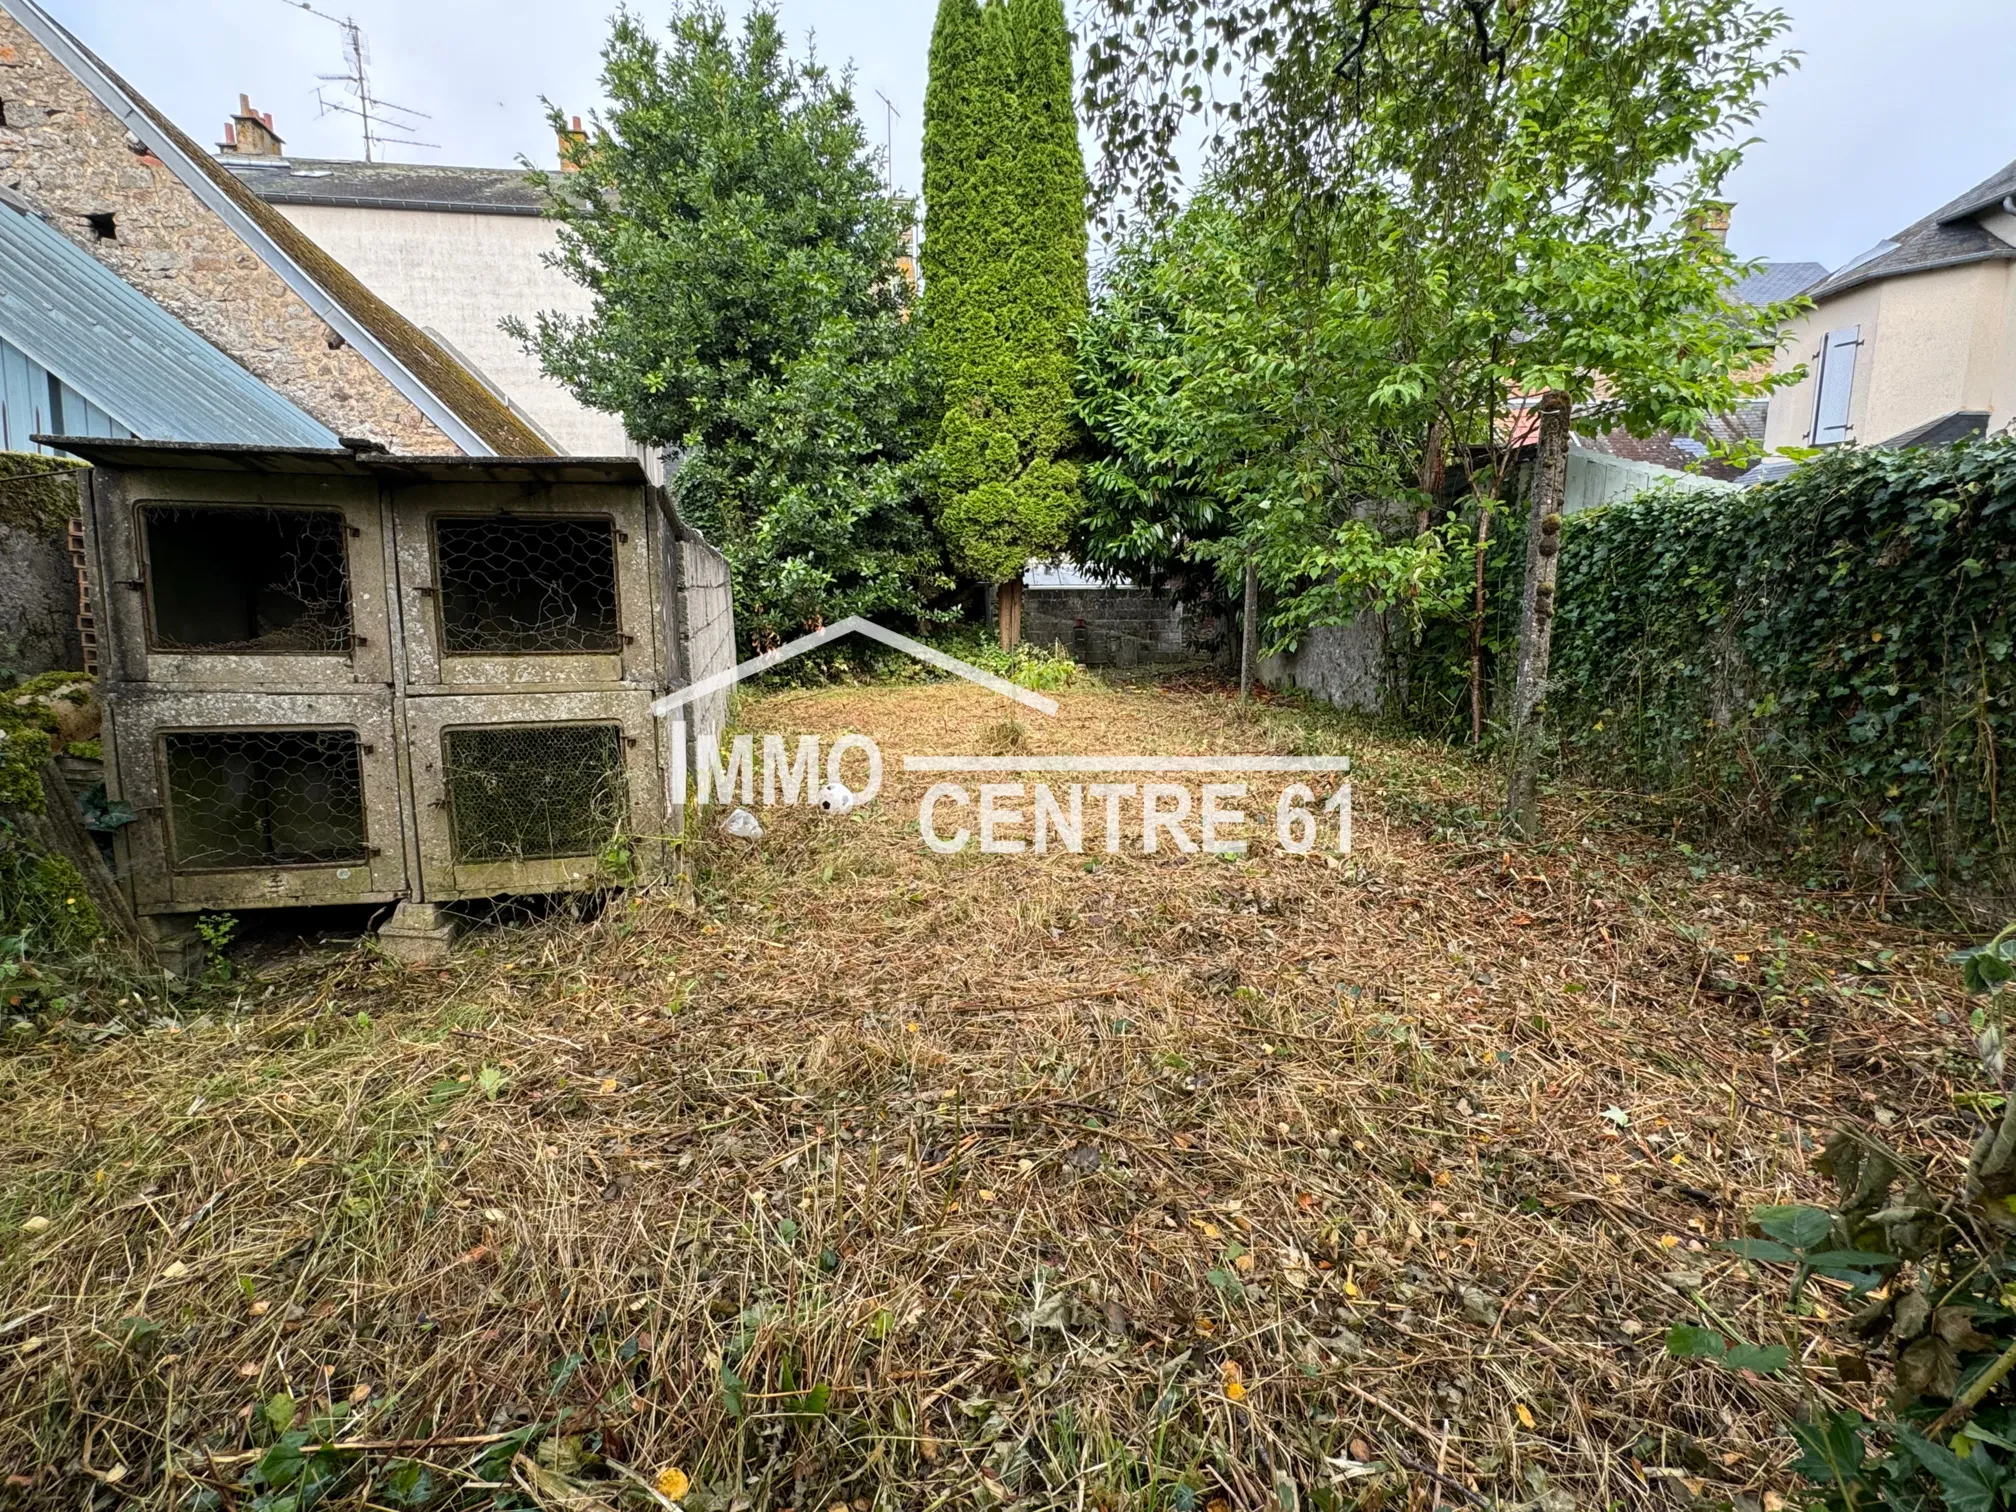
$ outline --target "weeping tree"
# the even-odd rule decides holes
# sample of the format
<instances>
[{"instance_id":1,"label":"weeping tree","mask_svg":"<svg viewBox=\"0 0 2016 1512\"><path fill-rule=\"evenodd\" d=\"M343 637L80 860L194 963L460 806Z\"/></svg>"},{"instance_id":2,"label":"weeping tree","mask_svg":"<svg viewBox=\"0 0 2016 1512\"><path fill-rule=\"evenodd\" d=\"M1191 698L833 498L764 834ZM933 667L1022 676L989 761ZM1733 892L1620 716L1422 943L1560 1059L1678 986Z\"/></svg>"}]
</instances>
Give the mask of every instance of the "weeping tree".
<instances>
[{"instance_id":1,"label":"weeping tree","mask_svg":"<svg viewBox=\"0 0 2016 1512\"><path fill-rule=\"evenodd\" d=\"M1285 371L1327 347L1367 365L1336 388L1340 402L1310 434L1315 477L1337 458L1386 474L1432 479L1445 446L1464 456L1476 492L1474 558L1515 458L1540 441L1529 575L1506 811L1508 829L1531 833L1544 735L1552 561L1568 427L1690 432L1781 382L1769 370L1790 305L1748 308L1729 293L1744 270L1704 227L1739 156L1765 86L1790 66L1782 12L1743 0L1095 0L1084 102L1103 143L1099 183L1114 224L1160 226L1178 197L1176 142L1193 119L1203 119L1213 191L1239 225L1240 256L1265 272L1255 308L1278 307L1273 348L1246 346L1252 372ZM1264 536L1317 523L1334 529L1379 513L1334 488L1293 511L1243 512ZM1387 537L1433 525L1431 511L1394 509ZM1323 623L1340 623L1364 607L1364 594L1338 592ZM1255 547L1261 568L1306 557ZM1170 303L1190 325L1197 314L1181 298Z\"/></svg>"},{"instance_id":2,"label":"weeping tree","mask_svg":"<svg viewBox=\"0 0 2016 1512\"><path fill-rule=\"evenodd\" d=\"M938 521L957 569L971 577L998 586L1003 646L1019 638L1020 578L1030 559L1059 554L1081 509L1072 387L1072 333L1087 305L1086 181L1074 116L1071 41L1060 0L941 0L931 45L923 143L924 238L922 327L942 393L943 414L933 454Z\"/></svg>"}]
</instances>

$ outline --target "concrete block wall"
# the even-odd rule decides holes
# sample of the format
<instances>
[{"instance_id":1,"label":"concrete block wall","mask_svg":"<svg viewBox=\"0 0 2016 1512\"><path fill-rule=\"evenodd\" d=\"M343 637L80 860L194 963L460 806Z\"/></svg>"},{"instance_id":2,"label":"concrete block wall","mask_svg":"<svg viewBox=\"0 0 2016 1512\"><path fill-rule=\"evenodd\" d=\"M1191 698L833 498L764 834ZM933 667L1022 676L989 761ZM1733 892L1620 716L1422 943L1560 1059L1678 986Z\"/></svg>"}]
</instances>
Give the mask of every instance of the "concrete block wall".
<instances>
[{"instance_id":1,"label":"concrete block wall","mask_svg":"<svg viewBox=\"0 0 2016 1512\"><path fill-rule=\"evenodd\" d=\"M1183 608L1172 599L1138 587L1027 588L1023 596L1022 631L1024 642L1041 647L1059 644L1082 664L1093 666L1129 666L1182 658L1193 653L1186 631L1188 620Z\"/></svg>"},{"instance_id":2,"label":"concrete block wall","mask_svg":"<svg viewBox=\"0 0 2016 1512\"><path fill-rule=\"evenodd\" d=\"M737 661L729 567L724 555L688 529L678 543L679 620L682 645L678 648L679 664L689 685L732 668ZM724 688L697 701L686 712L689 742L720 738L727 724L729 690ZM695 753L689 748L689 763Z\"/></svg>"},{"instance_id":3,"label":"concrete block wall","mask_svg":"<svg viewBox=\"0 0 2016 1512\"><path fill-rule=\"evenodd\" d=\"M1349 625L1319 628L1306 633L1294 654L1263 658L1259 670L1262 681L1273 687L1288 686L1306 690L1341 708L1375 715L1383 710L1387 686L1386 626L1383 616L1366 611Z\"/></svg>"}]
</instances>

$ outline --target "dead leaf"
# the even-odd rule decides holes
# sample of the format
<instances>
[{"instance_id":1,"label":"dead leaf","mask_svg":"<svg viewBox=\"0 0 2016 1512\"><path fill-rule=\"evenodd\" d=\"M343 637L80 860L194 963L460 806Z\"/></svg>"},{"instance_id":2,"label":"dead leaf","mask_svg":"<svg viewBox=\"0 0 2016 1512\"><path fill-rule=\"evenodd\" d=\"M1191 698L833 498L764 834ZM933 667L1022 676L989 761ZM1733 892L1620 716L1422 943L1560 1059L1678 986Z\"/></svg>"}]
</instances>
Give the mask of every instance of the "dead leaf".
<instances>
[{"instance_id":1,"label":"dead leaf","mask_svg":"<svg viewBox=\"0 0 2016 1512\"><path fill-rule=\"evenodd\" d=\"M1515 1404L1515 1412L1521 1426L1529 1430L1536 1428L1536 1421L1531 1410L1522 1402Z\"/></svg>"},{"instance_id":2,"label":"dead leaf","mask_svg":"<svg viewBox=\"0 0 2016 1512\"><path fill-rule=\"evenodd\" d=\"M161 1279L165 1281L173 1281L181 1279L189 1274L189 1267L186 1263L179 1261L174 1261L164 1268L161 1273Z\"/></svg>"},{"instance_id":3,"label":"dead leaf","mask_svg":"<svg viewBox=\"0 0 2016 1512\"><path fill-rule=\"evenodd\" d=\"M22 1223L22 1232L31 1235L42 1233L51 1227L51 1221L48 1217L41 1215L33 1215Z\"/></svg>"}]
</instances>

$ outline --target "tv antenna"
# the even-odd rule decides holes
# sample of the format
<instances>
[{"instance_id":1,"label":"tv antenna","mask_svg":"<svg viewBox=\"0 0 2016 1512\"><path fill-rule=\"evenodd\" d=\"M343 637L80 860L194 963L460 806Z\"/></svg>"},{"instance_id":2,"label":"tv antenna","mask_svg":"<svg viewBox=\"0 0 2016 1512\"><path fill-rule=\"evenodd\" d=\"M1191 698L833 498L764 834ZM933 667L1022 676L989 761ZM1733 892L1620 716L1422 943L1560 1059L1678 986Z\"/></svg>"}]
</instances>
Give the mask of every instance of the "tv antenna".
<instances>
[{"instance_id":1,"label":"tv antenna","mask_svg":"<svg viewBox=\"0 0 2016 1512\"><path fill-rule=\"evenodd\" d=\"M305 0L282 0L286 4L335 24L343 36L345 72L317 77L324 84L340 84L347 98L330 98L318 87L316 94L321 115L343 113L357 117L361 121L364 159L367 163L383 160L382 149L388 146L435 148L438 144L418 140L409 134L417 129L411 118L432 119L430 113L381 99L372 92L368 74L370 58L368 41L353 17L340 18L320 11Z\"/></svg>"},{"instance_id":2,"label":"tv antenna","mask_svg":"<svg viewBox=\"0 0 2016 1512\"><path fill-rule=\"evenodd\" d=\"M901 113L883 92L877 89L875 93L885 106L885 184L888 192L893 196L894 192L893 171L893 121Z\"/></svg>"}]
</instances>

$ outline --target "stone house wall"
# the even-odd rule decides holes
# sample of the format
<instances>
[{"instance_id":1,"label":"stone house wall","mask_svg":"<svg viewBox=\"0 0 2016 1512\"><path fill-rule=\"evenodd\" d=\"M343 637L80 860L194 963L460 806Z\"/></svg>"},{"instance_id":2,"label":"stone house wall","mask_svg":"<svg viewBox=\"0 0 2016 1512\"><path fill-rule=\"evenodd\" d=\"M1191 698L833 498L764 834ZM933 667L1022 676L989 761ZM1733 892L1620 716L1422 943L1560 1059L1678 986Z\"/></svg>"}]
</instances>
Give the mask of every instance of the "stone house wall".
<instances>
[{"instance_id":1,"label":"stone house wall","mask_svg":"<svg viewBox=\"0 0 2016 1512\"><path fill-rule=\"evenodd\" d=\"M207 207L12 16L0 8L0 181L63 234L272 387L339 434L370 436L396 451L443 454L461 450L372 364L346 343L239 236Z\"/></svg>"}]
</instances>

